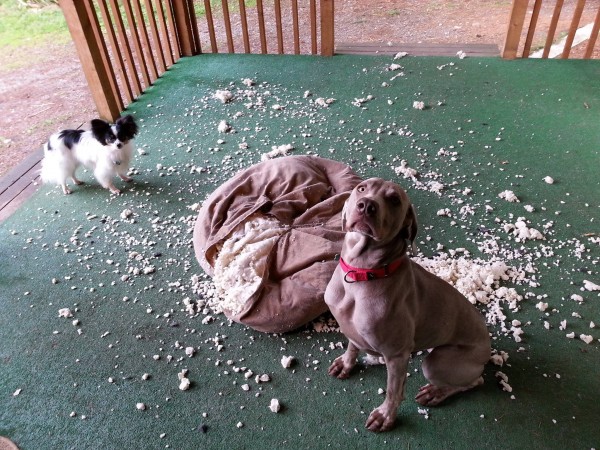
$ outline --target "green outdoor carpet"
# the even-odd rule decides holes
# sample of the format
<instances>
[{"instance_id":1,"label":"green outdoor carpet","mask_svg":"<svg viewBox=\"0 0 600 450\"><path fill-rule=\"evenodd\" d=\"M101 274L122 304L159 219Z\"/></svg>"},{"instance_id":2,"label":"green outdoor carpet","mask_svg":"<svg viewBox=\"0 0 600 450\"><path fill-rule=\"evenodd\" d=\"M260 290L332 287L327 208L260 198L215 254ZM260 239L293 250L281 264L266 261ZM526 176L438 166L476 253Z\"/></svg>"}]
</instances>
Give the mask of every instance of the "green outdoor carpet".
<instances>
[{"instance_id":1,"label":"green outdoor carpet","mask_svg":"<svg viewBox=\"0 0 600 450\"><path fill-rule=\"evenodd\" d=\"M585 290L586 280L598 285L600 252L600 64L596 61L562 61L437 58L406 58L338 56L331 58L282 56L206 55L181 60L130 107L140 125L134 179L118 198L108 195L87 172L81 175L86 183L65 197L56 186L45 186L0 228L0 432L25 449L144 449L257 448L588 449L600 447L600 292ZM185 299L197 300L192 279L201 274L190 243L196 204L235 172L259 161L274 146L293 145L292 154L314 154L348 163L363 177L378 176L403 184L416 206L420 227L417 245L424 255L465 248L472 258L502 258L507 265L529 270L525 281L503 283L524 298L515 305L502 304L506 320L490 327L494 349L509 355L504 366L487 365L484 386L424 411L413 399L423 380L419 355L413 359L396 429L379 435L363 429L368 413L382 402L386 377L384 367L361 367L345 382L327 376L327 367L342 351L343 335L317 332L311 327L284 335L263 335L207 310L193 317L186 312ZM520 220L544 235L545 239L518 242L509 227ZM228 105L212 97L221 88L236 94ZM178 373L187 368L191 389L180 391ZM402 164L419 172L413 180L395 172ZM497 195L512 190L521 202L512 204ZM287 370L280 363L282 356L294 356L297 363ZM277 415L267 408L274 397L284 406ZM235 132L219 133L218 124L225 119ZM60 309L69 308L74 317L59 317ZM327 107L318 105L317 98L334 99ZM254 377L268 373L270 381L257 383ZM186 346L197 349L193 357L186 356ZM248 77L256 82L250 88L241 81ZM422 100L424 109L412 107Z\"/></svg>"}]
</instances>

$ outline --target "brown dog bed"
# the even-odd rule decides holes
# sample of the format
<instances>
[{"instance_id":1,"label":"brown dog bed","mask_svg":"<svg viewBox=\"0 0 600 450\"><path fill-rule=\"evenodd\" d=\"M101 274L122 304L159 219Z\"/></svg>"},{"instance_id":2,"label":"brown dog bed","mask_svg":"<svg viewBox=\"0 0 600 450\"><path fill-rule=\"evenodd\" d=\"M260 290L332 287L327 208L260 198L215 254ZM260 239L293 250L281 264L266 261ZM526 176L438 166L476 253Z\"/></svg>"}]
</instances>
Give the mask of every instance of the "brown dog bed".
<instances>
[{"instance_id":1,"label":"brown dog bed","mask_svg":"<svg viewBox=\"0 0 600 450\"><path fill-rule=\"evenodd\" d=\"M243 170L218 188L203 203L195 226L193 240L196 257L204 270L212 277L223 300L221 308L228 318L264 332L286 332L302 326L327 310L323 299L325 289L337 263L335 256L339 254L344 236L341 227L341 210L352 189L362 180L346 165L335 161L309 156L289 156L260 163Z\"/></svg>"}]
</instances>

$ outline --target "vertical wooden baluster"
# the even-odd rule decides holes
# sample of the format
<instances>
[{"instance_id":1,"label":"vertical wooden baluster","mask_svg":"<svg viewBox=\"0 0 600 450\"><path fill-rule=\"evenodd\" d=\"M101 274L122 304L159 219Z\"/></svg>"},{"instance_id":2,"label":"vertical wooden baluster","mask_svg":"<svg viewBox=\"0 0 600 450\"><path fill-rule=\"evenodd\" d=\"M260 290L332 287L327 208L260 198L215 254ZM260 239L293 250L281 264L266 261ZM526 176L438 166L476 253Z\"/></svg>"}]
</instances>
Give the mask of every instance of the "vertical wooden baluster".
<instances>
[{"instance_id":1,"label":"vertical wooden baluster","mask_svg":"<svg viewBox=\"0 0 600 450\"><path fill-rule=\"evenodd\" d=\"M63 12L81 62L86 79L100 117L113 121L118 118L123 107L113 71L108 59L108 52L103 38L101 34L97 16L93 5L90 0L60 0L60 6Z\"/></svg>"},{"instance_id":2,"label":"vertical wooden baluster","mask_svg":"<svg viewBox=\"0 0 600 450\"><path fill-rule=\"evenodd\" d=\"M174 62L178 60L182 55L182 51L177 35L175 20L171 3L172 2L168 0L160 1L163 5L166 18L166 30L168 38L170 43L173 56ZM183 6L181 0L178 1L179 5Z\"/></svg>"},{"instance_id":3,"label":"vertical wooden baluster","mask_svg":"<svg viewBox=\"0 0 600 450\"><path fill-rule=\"evenodd\" d=\"M316 0L310 0L310 18L311 40L311 52L313 55L317 54L317 23L316 4Z\"/></svg>"},{"instance_id":4,"label":"vertical wooden baluster","mask_svg":"<svg viewBox=\"0 0 600 450\"><path fill-rule=\"evenodd\" d=\"M300 45L299 28L298 5L297 0L292 0L292 18L293 26L294 48L294 54L300 54Z\"/></svg>"},{"instance_id":5,"label":"vertical wooden baluster","mask_svg":"<svg viewBox=\"0 0 600 450\"><path fill-rule=\"evenodd\" d=\"M143 50L150 74L150 83L153 83L158 77L157 65L153 54L147 30L146 23L141 8L140 0L133 0L133 7L134 17L138 24L138 28L142 42Z\"/></svg>"},{"instance_id":6,"label":"vertical wooden baluster","mask_svg":"<svg viewBox=\"0 0 600 450\"><path fill-rule=\"evenodd\" d=\"M223 16L225 28L227 39L228 52L231 53L235 52L232 34L231 24L230 17L229 13L228 0L222 0Z\"/></svg>"},{"instance_id":7,"label":"vertical wooden baluster","mask_svg":"<svg viewBox=\"0 0 600 450\"><path fill-rule=\"evenodd\" d=\"M578 0L573 16L572 20L563 51L561 57L563 59L568 59L572 46L580 21L585 4L586 0Z\"/></svg>"},{"instance_id":8,"label":"vertical wooden baluster","mask_svg":"<svg viewBox=\"0 0 600 450\"><path fill-rule=\"evenodd\" d=\"M502 57L506 59L512 59L516 58L527 9L528 4L528 0L513 0L507 32L502 53Z\"/></svg>"},{"instance_id":9,"label":"vertical wooden baluster","mask_svg":"<svg viewBox=\"0 0 600 450\"><path fill-rule=\"evenodd\" d=\"M244 48L245 53L250 53L250 49L249 38L247 18L245 4L245 0L239 0L240 14L243 38Z\"/></svg>"},{"instance_id":10,"label":"vertical wooden baluster","mask_svg":"<svg viewBox=\"0 0 600 450\"><path fill-rule=\"evenodd\" d=\"M109 0L110 9L112 13L113 21L116 26L117 36L118 41L120 44L120 50L123 56L126 69L125 75L127 76L132 87L134 98L137 98L141 93L142 89L138 72L134 62L134 59L128 37L126 33L121 13L115 0Z\"/></svg>"},{"instance_id":11,"label":"vertical wooden baluster","mask_svg":"<svg viewBox=\"0 0 600 450\"><path fill-rule=\"evenodd\" d=\"M265 28L264 12L262 0L257 0L257 10L259 30L261 46L261 53L264 54L268 52L267 48L267 44Z\"/></svg>"},{"instance_id":12,"label":"vertical wooden baluster","mask_svg":"<svg viewBox=\"0 0 600 450\"><path fill-rule=\"evenodd\" d=\"M277 46L279 55L284 53L283 36L282 26L281 7L280 0L275 0L274 3L275 16L277 36Z\"/></svg>"},{"instance_id":13,"label":"vertical wooden baluster","mask_svg":"<svg viewBox=\"0 0 600 450\"><path fill-rule=\"evenodd\" d=\"M149 0L144 0L144 4L152 38L154 43L154 51L156 55L158 62L157 66L158 70L158 76L161 76L165 72L167 67L166 64L165 57L158 33L158 29L154 12L154 10Z\"/></svg>"},{"instance_id":14,"label":"vertical wooden baluster","mask_svg":"<svg viewBox=\"0 0 600 450\"><path fill-rule=\"evenodd\" d=\"M129 28L133 41L139 67L145 88L146 88L151 84L146 60L142 48L139 32L139 27L134 18L130 0L125 0L123 4L125 11Z\"/></svg>"},{"instance_id":15,"label":"vertical wooden baluster","mask_svg":"<svg viewBox=\"0 0 600 450\"><path fill-rule=\"evenodd\" d=\"M195 55L202 53L201 43L198 25L197 18L194 5L194 0L187 0L190 25L192 33L193 38L196 43L193 53Z\"/></svg>"},{"instance_id":16,"label":"vertical wooden baluster","mask_svg":"<svg viewBox=\"0 0 600 450\"><path fill-rule=\"evenodd\" d=\"M335 47L334 34L334 0L320 0L321 26L321 55L326 56L333 56Z\"/></svg>"},{"instance_id":17,"label":"vertical wooden baluster","mask_svg":"<svg viewBox=\"0 0 600 450\"><path fill-rule=\"evenodd\" d=\"M218 51L216 40L214 24L212 14L212 10L210 0L204 0L206 18L210 41L211 43L211 49L212 53L217 53Z\"/></svg>"},{"instance_id":18,"label":"vertical wooden baluster","mask_svg":"<svg viewBox=\"0 0 600 450\"><path fill-rule=\"evenodd\" d=\"M558 22L562 8L563 4L563 0L557 0L554 10L549 29L542 56L542 58L548 58L549 53L554 39Z\"/></svg>"},{"instance_id":19,"label":"vertical wooden baluster","mask_svg":"<svg viewBox=\"0 0 600 450\"><path fill-rule=\"evenodd\" d=\"M122 55L118 44L113 24L110 17L106 3L106 0L98 0L98 3L104 25L111 48L114 61L115 59L117 71L120 77L121 84L124 89L124 93L127 103L131 103L134 98Z\"/></svg>"},{"instance_id":20,"label":"vertical wooden baluster","mask_svg":"<svg viewBox=\"0 0 600 450\"><path fill-rule=\"evenodd\" d=\"M161 40L161 45L163 45L165 60L167 67L169 67L174 64L173 55L173 51L171 47L171 43L169 37L166 24L166 20L162 6L162 0L154 0L154 4L157 15L157 19L158 27L160 32Z\"/></svg>"},{"instance_id":21,"label":"vertical wooden baluster","mask_svg":"<svg viewBox=\"0 0 600 450\"><path fill-rule=\"evenodd\" d=\"M592 56L596 42L600 29L600 6L599 7L595 19L592 31L586 49L584 56L585 59L589 59Z\"/></svg>"},{"instance_id":22,"label":"vertical wooden baluster","mask_svg":"<svg viewBox=\"0 0 600 450\"><path fill-rule=\"evenodd\" d=\"M535 0L532 15L530 22L529 27L526 38L522 55L523 58L528 58L530 53L532 43L539 15L543 0Z\"/></svg>"},{"instance_id":23,"label":"vertical wooden baluster","mask_svg":"<svg viewBox=\"0 0 600 450\"><path fill-rule=\"evenodd\" d=\"M171 8L173 8L175 24L174 23L175 31L174 36L177 40L180 51L180 55L189 56L196 55L201 53L201 48L197 25L195 21L195 13L193 5L193 0L187 0L183 1L177 0L168 0Z\"/></svg>"}]
</instances>

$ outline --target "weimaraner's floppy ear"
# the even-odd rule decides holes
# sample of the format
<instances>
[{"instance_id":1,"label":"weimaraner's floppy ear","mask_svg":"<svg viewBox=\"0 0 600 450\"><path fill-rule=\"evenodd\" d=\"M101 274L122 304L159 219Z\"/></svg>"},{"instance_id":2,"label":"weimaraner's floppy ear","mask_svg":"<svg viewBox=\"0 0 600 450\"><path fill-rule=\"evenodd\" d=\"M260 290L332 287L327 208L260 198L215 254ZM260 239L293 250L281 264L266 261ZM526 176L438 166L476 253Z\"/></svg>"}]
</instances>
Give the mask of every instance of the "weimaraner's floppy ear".
<instances>
[{"instance_id":1,"label":"weimaraner's floppy ear","mask_svg":"<svg viewBox=\"0 0 600 450\"><path fill-rule=\"evenodd\" d=\"M347 199L344 203L341 213L342 230L345 231L346 231L346 221L347 213L348 201Z\"/></svg>"},{"instance_id":2,"label":"weimaraner's floppy ear","mask_svg":"<svg viewBox=\"0 0 600 450\"><path fill-rule=\"evenodd\" d=\"M401 237L410 241L413 255L416 254L416 248L415 241L418 229L418 225L414 208L411 203L406 213L400 234Z\"/></svg>"}]
</instances>

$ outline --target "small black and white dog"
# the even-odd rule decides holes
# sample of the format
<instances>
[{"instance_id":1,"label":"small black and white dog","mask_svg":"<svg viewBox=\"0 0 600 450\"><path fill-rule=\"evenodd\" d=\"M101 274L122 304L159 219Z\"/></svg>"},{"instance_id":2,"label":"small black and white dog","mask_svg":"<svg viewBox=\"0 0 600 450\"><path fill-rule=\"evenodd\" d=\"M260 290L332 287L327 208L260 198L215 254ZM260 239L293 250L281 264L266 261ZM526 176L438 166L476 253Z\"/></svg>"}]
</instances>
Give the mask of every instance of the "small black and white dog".
<instances>
[{"instance_id":1,"label":"small black and white dog","mask_svg":"<svg viewBox=\"0 0 600 450\"><path fill-rule=\"evenodd\" d=\"M133 152L132 141L138 131L138 127L132 115L127 115L120 118L113 124L101 119L91 120L91 130L69 129L60 131L52 135L44 147L44 157L42 161L41 177L44 182L57 184L61 186L64 194L70 194L71 190L67 186L67 179L71 178L75 184L79 185L84 183L76 178L75 172L81 164L92 171L100 184L114 194L120 194L120 190L114 186L112 179L117 175L127 183L133 180L127 176Z\"/></svg>"}]
</instances>

